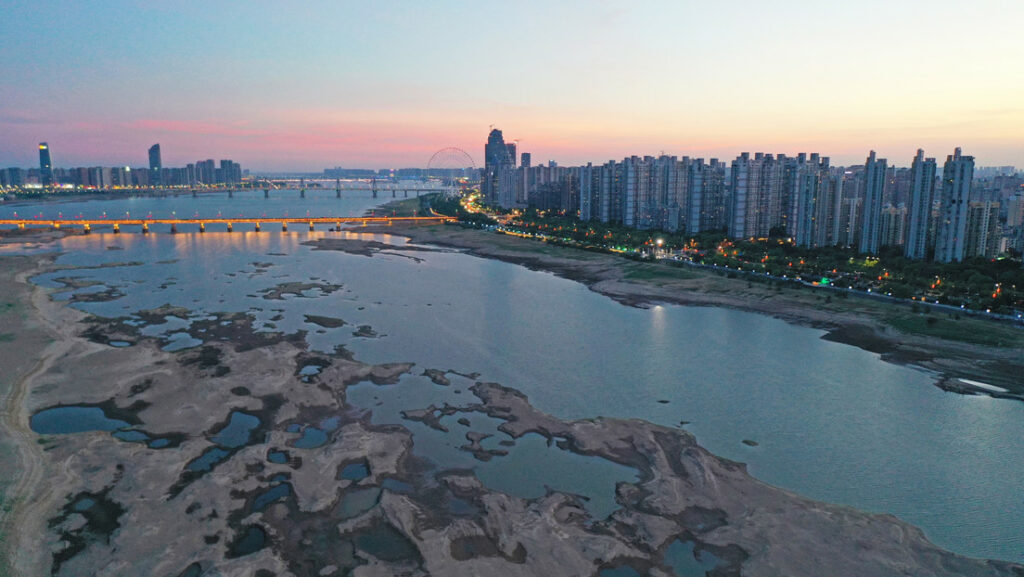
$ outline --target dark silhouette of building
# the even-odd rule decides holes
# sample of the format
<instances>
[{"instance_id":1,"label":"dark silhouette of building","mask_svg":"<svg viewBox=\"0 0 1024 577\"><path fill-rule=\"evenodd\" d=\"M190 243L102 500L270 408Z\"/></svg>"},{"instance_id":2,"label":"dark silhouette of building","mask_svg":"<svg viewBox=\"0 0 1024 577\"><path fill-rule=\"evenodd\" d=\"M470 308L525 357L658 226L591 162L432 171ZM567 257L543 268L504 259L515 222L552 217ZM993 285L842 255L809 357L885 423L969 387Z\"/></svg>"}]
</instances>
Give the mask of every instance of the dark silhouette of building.
<instances>
[{"instance_id":1,"label":"dark silhouette of building","mask_svg":"<svg viewBox=\"0 0 1024 577\"><path fill-rule=\"evenodd\" d=\"M150 176L150 185L159 186L163 184L162 179L162 166L160 146L159 143L153 145L148 149Z\"/></svg>"},{"instance_id":2,"label":"dark silhouette of building","mask_svg":"<svg viewBox=\"0 0 1024 577\"><path fill-rule=\"evenodd\" d=\"M51 186L54 184L52 164L50 151L47 143L42 141L39 145L40 171L40 183L44 186Z\"/></svg>"},{"instance_id":3,"label":"dark silhouette of building","mask_svg":"<svg viewBox=\"0 0 1024 577\"><path fill-rule=\"evenodd\" d=\"M511 156L511 150L504 140L501 130L492 128L485 146L485 163L482 184L482 193L486 203L491 204L497 204L498 179L502 168L515 166Z\"/></svg>"}]
</instances>

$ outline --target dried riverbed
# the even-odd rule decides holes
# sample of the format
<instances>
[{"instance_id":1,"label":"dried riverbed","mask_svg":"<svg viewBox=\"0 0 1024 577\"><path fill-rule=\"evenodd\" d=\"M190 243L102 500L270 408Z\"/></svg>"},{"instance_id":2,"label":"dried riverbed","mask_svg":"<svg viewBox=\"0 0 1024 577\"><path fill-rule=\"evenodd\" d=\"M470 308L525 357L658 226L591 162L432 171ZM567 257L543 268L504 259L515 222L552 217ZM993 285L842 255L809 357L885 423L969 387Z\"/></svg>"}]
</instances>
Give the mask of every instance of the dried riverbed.
<instances>
[{"instance_id":1,"label":"dried riverbed","mask_svg":"<svg viewBox=\"0 0 1024 577\"><path fill-rule=\"evenodd\" d=\"M21 474L5 493L14 505L5 518L9 560L18 574L199 575L210 573L260 575L676 575L697 568L724 575L1022 575L1024 568L1007 563L971 560L937 549L915 528L894 518L812 501L752 479L741 464L718 458L701 448L690 433L637 420L593 419L566 422L536 410L520 392L438 367L416 367L402 360L368 365L341 348L330 355L309 349L305 333L256 330L250 314L197 312L177 307L154 309L123 318L93 318L51 299L49 291L29 285L26 279L51 265L52 257L4 257L3 285L19 310L2 318L10 341L0 345L0 357L15 379L5 383L3 425ZM499 459L540 437L559 451L610 463L636 473L614 485L614 512L597 516L584 496L555 488L528 499L490 489L471 469L444 467L417 452L410 426L416 421L454 430L466 440L456 449L476 461ZM463 401L406 412L409 425L374 423L372 409L349 402L353 387L386 389L401 381L426 393L462 391ZM203 343L175 352L164 337L144 335L144 326L170 318L189 319L188 336ZM339 286L312 280L309 285L282 284L263 298L300 298L340 290ZM43 428L47 411L66 411L64 421L84 423L74 433ZM312 318L314 326L342 326L343 318Z\"/></svg>"}]
</instances>

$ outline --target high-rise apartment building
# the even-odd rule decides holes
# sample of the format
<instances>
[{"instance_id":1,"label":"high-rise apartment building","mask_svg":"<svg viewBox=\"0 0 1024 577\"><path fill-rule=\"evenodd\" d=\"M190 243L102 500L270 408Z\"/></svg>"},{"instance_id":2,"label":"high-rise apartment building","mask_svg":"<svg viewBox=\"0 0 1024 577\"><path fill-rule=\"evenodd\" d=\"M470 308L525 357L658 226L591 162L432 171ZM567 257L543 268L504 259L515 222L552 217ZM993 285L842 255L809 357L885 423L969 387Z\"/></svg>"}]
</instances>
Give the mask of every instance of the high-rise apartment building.
<instances>
[{"instance_id":1,"label":"high-rise apartment building","mask_svg":"<svg viewBox=\"0 0 1024 577\"><path fill-rule=\"evenodd\" d=\"M935 191L936 162L934 158L925 158L923 150L919 149L912 163L910 171L908 222L906 228L906 238L904 254L909 259L925 259L929 249L929 229L932 221L931 216Z\"/></svg>"},{"instance_id":2,"label":"high-rise apartment building","mask_svg":"<svg viewBox=\"0 0 1024 577\"><path fill-rule=\"evenodd\" d=\"M963 156L960 148L956 148L954 154L948 156L944 166L939 219L936 226L936 245L935 260L939 262L958 262L964 259L966 252L966 238L974 165L974 158L970 156Z\"/></svg>"},{"instance_id":3,"label":"high-rise apartment building","mask_svg":"<svg viewBox=\"0 0 1024 577\"><path fill-rule=\"evenodd\" d=\"M580 195L579 197L580 209L579 219L583 221L591 221L596 220L595 209L597 201L597 191L599 188L599 168L595 169L592 163L587 163L587 165L579 167L579 181ZM522 163L525 169L529 159L523 158Z\"/></svg>"},{"instance_id":4,"label":"high-rise apartment building","mask_svg":"<svg viewBox=\"0 0 1024 577\"><path fill-rule=\"evenodd\" d=\"M20 186L24 185L26 181L25 170L18 167L11 167L6 169L8 186Z\"/></svg>"},{"instance_id":5,"label":"high-rise apartment building","mask_svg":"<svg viewBox=\"0 0 1024 577\"><path fill-rule=\"evenodd\" d=\"M691 160L686 158L684 163L685 175L685 192L680 202L683 207L680 226L683 231L688 234L695 234L701 231L702 222L705 218L707 197L705 191L711 169L701 158Z\"/></svg>"},{"instance_id":6,"label":"high-rise apartment building","mask_svg":"<svg viewBox=\"0 0 1024 577\"><path fill-rule=\"evenodd\" d=\"M216 181L216 169L214 159L208 159L206 160L196 162L196 179L199 183L207 185L214 184Z\"/></svg>"},{"instance_id":7,"label":"high-rise apartment building","mask_svg":"<svg viewBox=\"0 0 1024 577\"><path fill-rule=\"evenodd\" d=\"M886 184L887 160L876 158L876 152L871 150L865 164L864 175L864 188L861 223L861 233L858 252L869 254L877 254L881 244L881 213L883 205L883 197Z\"/></svg>"},{"instance_id":8,"label":"high-rise apartment building","mask_svg":"<svg viewBox=\"0 0 1024 577\"><path fill-rule=\"evenodd\" d=\"M827 243L828 234L822 234L831 224L831 215L835 205L833 194L834 189L828 157L822 157L817 153L812 153L808 159L806 153L800 153L795 159L791 159L787 168L788 212L785 225L787 232L798 246L813 247L822 246Z\"/></svg>"},{"instance_id":9,"label":"high-rise apartment building","mask_svg":"<svg viewBox=\"0 0 1024 577\"><path fill-rule=\"evenodd\" d=\"M701 218L699 228L693 230L687 229L687 234L695 234L701 232L715 230L724 230L726 226L726 164L713 157L709 162L703 176L703 196L701 204Z\"/></svg>"},{"instance_id":10,"label":"high-rise apartment building","mask_svg":"<svg viewBox=\"0 0 1024 577\"><path fill-rule=\"evenodd\" d=\"M905 245L905 231L907 210L905 206L896 207L888 204L882 210L880 224L880 246L885 246L898 247Z\"/></svg>"},{"instance_id":11,"label":"high-rise apartment building","mask_svg":"<svg viewBox=\"0 0 1024 577\"><path fill-rule=\"evenodd\" d=\"M44 186L52 186L54 183L51 153L48 144L42 141L39 145L40 175L40 183Z\"/></svg>"},{"instance_id":12,"label":"high-rise apartment building","mask_svg":"<svg viewBox=\"0 0 1024 577\"><path fill-rule=\"evenodd\" d=\"M997 254L1000 236L999 219L1000 203L992 201L978 201L968 203L968 220L965 247L965 258L978 257L992 258Z\"/></svg>"},{"instance_id":13,"label":"high-rise apartment building","mask_svg":"<svg viewBox=\"0 0 1024 577\"><path fill-rule=\"evenodd\" d=\"M597 206L598 220L603 223L621 223L623 206L622 199L622 190L621 186L623 175L623 164L610 161L602 166L600 172L600 181Z\"/></svg>"},{"instance_id":14,"label":"high-rise apartment building","mask_svg":"<svg viewBox=\"0 0 1024 577\"><path fill-rule=\"evenodd\" d=\"M732 162L731 171L731 195L728 216L728 235L733 238L747 238L756 236L756 212L758 208L758 195L761 188L760 182L762 174L763 154L757 152L752 159L748 152L744 152Z\"/></svg>"},{"instance_id":15,"label":"high-rise apartment building","mask_svg":"<svg viewBox=\"0 0 1024 577\"><path fill-rule=\"evenodd\" d=\"M219 183L230 184L237 184L241 182L241 177L242 177L240 164L234 162L228 159L222 159L220 162L220 167L217 171L216 181Z\"/></svg>"}]
</instances>

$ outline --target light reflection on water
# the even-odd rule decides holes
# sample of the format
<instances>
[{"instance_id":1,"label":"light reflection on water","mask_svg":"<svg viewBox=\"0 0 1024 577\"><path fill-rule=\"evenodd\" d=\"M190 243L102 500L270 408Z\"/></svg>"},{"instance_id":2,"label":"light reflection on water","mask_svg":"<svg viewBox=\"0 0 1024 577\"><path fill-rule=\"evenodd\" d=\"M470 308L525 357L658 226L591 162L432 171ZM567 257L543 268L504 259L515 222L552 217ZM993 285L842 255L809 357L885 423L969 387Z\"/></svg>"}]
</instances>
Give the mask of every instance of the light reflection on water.
<instances>
[{"instance_id":1,"label":"light reflection on water","mask_svg":"<svg viewBox=\"0 0 1024 577\"><path fill-rule=\"evenodd\" d=\"M598 416L639 417L672 427L684 419L703 445L722 456L746 462L757 477L815 498L897 515L921 527L938 545L969 555L1024 560L1024 500L1007 488L1008 480L1024 478L1024 404L949 394L934 388L927 373L882 362L876 354L820 339L822 331L793 326L773 318L723 309L660 306L645 310L623 307L572 282L512 265L449 252L413 253L424 262L382 254L371 257L312 250L300 244L312 238L338 238L339 232L261 232L93 235L63 238L58 265L91 265L138 262L142 265L54 272L36 280L46 286L59 276L73 276L119 287L127 296L108 302L75 303L82 310L114 317L170 303L202 313L239 311L253 313L258 328L270 323L282 331L308 330L311 348L327 352L342 343L366 362L413 361L418 367L481 372L481 378L524 390L538 408L568 419ZM424 385L420 394L385 399L380 390L366 388L365 406L399 423L398 410L423 408L432 402L472 402L463 382L461 397L450 388ZM308 282L314 276L344 288L319 298L263 299L259 291L287 282ZM346 327L321 333L303 318L308 314L345 319ZM377 339L352 338L350 328L366 323L385 336ZM422 446L429 446L432 430L425 431ZM756 448L741 444L744 438L759 442ZM379 242L403 242L378 234ZM258 273L254 263L271 263ZM401 421L415 431L426 427ZM173 276L174 285L159 287Z\"/></svg>"}]
</instances>

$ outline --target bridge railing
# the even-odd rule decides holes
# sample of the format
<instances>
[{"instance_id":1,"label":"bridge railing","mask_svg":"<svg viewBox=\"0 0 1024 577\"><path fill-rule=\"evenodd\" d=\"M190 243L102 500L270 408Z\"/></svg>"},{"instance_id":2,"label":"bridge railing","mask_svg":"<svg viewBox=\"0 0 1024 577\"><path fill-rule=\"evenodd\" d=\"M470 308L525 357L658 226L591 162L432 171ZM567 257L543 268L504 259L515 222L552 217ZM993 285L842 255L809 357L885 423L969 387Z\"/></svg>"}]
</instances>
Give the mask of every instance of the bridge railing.
<instances>
[{"instance_id":1,"label":"bridge railing","mask_svg":"<svg viewBox=\"0 0 1024 577\"><path fill-rule=\"evenodd\" d=\"M413 224L441 223L456 221L454 217L436 216L397 217L393 216L340 217L293 217L181 218L95 219L0 219L0 226L12 226L19 229L36 228L60 229L65 228L80 228L89 233L93 227L111 226L114 232L120 232L121 226L139 226L143 232L148 232L151 225L169 225L172 232L177 232L177 225L194 225L198 227L199 232L204 232L207 225L214 224L226 225L229 232L235 224L253 224L258 233L264 223L280 223L283 230L287 230L289 224L308 224L310 230L315 230L315 225L332 225L339 228L346 224L366 225L371 224L390 224L394 223Z\"/></svg>"}]
</instances>

